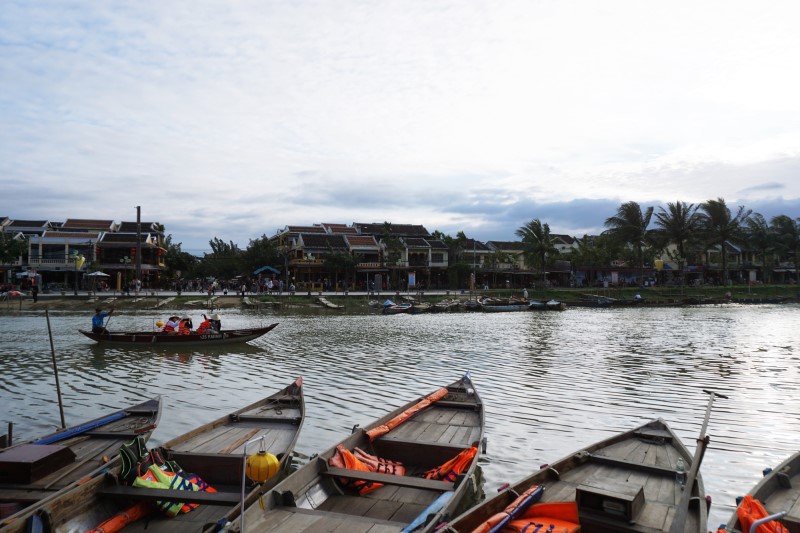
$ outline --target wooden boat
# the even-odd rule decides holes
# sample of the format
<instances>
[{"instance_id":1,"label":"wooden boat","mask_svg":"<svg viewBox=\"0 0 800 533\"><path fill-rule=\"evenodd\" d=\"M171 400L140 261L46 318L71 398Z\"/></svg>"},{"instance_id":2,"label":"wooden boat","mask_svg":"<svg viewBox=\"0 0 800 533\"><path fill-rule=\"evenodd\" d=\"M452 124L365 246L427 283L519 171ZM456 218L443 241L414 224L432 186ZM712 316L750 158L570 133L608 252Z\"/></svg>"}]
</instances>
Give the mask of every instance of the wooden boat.
<instances>
[{"instance_id":1,"label":"wooden boat","mask_svg":"<svg viewBox=\"0 0 800 533\"><path fill-rule=\"evenodd\" d=\"M131 516L141 512L145 517L125 525L125 532L145 531L154 532L213 531L218 521L224 524L236 513L243 497L246 504L256 499L259 492L274 485L289 469L293 450L303 423L305 413L302 380L298 379L280 391L230 414L192 430L165 443L160 449L165 459L176 462L183 470L197 475L214 488L216 492L131 487L119 483L120 471L118 466L109 472L40 505L34 510L8 524L8 533L22 533L27 525L42 520L53 531L88 531L123 512ZM252 443L247 447L248 455L259 451L260 443L252 441L261 437L267 451L280 459L278 473L261 485L252 485L246 490L242 487L244 446L248 442ZM158 500L200 504L197 508L170 518L158 511L152 503Z\"/></svg>"},{"instance_id":2,"label":"wooden boat","mask_svg":"<svg viewBox=\"0 0 800 533\"><path fill-rule=\"evenodd\" d=\"M160 396L108 414L102 417L49 434L35 440L11 446L0 451L0 502L7 504L7 513L12 514L77 484L83 480L97 475L116 459L119 448L139 435L146 441L159 422L162 403Z\"/></svg>"},{"instance_id":3,"label":"wooden boat","mask_svg":"<svg viewBox=\"0 0 800 533\"><path fill-rule=\"evenodd\" d=\"M486 531L490 529L477 529L491 519L499 526L498 532L520 531L502 527L498 522L510 512L517 519L545 524L556 523L562 531L574 531L579 525L581 533L657 533L670 531L685 491L692 491L683 527L676 525L678 532L706 533L707 510L702 481L698 474L689 488L682 485L676 479L676 463L680 457L688 469L693 457L663 420L658 419L590 446L543 467L538 471L506 488L496 496L479 504L438 530L443 533ZM529 506L514 506L515 502L523 502ZM564 525L555 520L564 520Z\"/></svg>"},{"instance_id":4,"label":"wooden boat","mask_svg":"<svg viewBox=\"0 0 800 533\"><path fill-rule=\"evenodd\" d=\"M462 497L474 497L478 449L483 440L484 412L482 403L468 375L460 380L398 408L364 428L354 427L353 433L338 444L314 458L246 509L241 530L266 532L325 531L399 532L403 531L430 532L457 507ZM463 470L448 481L418 477L423 473L445 464L455 458L464 459ZM350 452L361 457L360 450L375 457L362 463L363 470L336 466L338 458ZM405 475L376 472L394 470L394 463L374 469L376 458L386 462L397 461L405 467Z\"/></svg>"},{"instance_id":5,"label":"wooden boat","mask_svg":"<svg viewBox=\"0 0 800 533\"><path fill-rule=\"evenodd\" d=\"M545 301L539 300L531 300L528 305L528 309L530 310L541 311L547 310L547 306Z\"/></svg>"},{"instance_id":6,"label":"wooden boat","mask_svg":"<svg viewBox=\"0 0 800 533\"><path fill-rule=\"evenodd\" d=\"M387 314L389 315L411 313L412 304L408 303L402 303L400 304L385 305L383 308L383 314Z\"/></svg>"},{"instance_id":7,"label":"wooden boat","mask_svg":"<svg viewBox=\"0 0 800 533\"><path fill-rule=\"evenodd\" d=\"M776 521L784 527L786 532L795 532L800 531L800 472L800 451L788 458L774 469L766 469L763 477L745 497L731 517L725 530L719 529L731 533L749 533L748 525L753 520L786 512ZM760 510L757 505L752 505L751 499L757 500L763 506ZM743 517L748 517L745 523L741 522ZM777 527L768 531L778 531Z\"/></svg>"},{"instance_id":8,"label":"wooden boat","mask_svg":"<svg viewBox=\"0 0 800 533\"><path fill-rule=\"evenodd\" d=\"M526 298L518 298L513 296L508 298L499 298L495 297L485 298L479 300L483 311L488 312L511 312L528 310L529 302Z\"/></svg>"},{"instance_id":9,"label":"wooden boat","mask_svg":"<svg viewBox=\"0 0 800 533\"><path fill-rule=\"evenodd\" d=\"M563 302L557 300L551 299L546 302L546 306L547 310L554 311L552 310L559 311L564 310L566 306Z\"/></svg>"},{"instance_id":10,"label":"wooden boat","mask_svg":"<svg viewBox=\"0 0 800 533\"><path fill-rule=\"evenodd\" d=\"M217 333L208 333L200 334L193 332L188 335L183 335L158 331L126 332L114 332L94 333L90 331L78 330L85 336L103 345L148 345L171 346L205 345L212 346L247 342L263 336L279 324L275 323L265 327L246 329L239 329L223 330Z\"/></svg>"}]
</instances>

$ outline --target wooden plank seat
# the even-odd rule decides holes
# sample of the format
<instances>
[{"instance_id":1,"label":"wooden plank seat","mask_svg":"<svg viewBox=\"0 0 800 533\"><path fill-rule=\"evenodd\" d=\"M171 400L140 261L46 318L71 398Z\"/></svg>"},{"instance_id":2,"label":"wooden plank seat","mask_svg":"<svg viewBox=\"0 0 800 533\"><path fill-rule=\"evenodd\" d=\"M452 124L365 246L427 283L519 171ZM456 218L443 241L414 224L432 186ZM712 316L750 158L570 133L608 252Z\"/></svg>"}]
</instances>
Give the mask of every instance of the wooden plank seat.
<instances>
[{"instance_id":1,"label":"wooden plank seat","mask_svg":"<svg viewBox=\"0 0 800 533\"><path fill-rule=\"evenodd\" d=\"M444 407L453 408L464 409L472 411L477 411L480 405L473 401L468 401L464 402L448 400L439 400L433 404L431 404L435 407Z\"/></svg>"},{"instance_id":2,"label":"wooden plank seat","mask_svg":"<svg viewBox=\"0 0 800 533\"><path fill-rule=\"evenodd\" d=\"M212 492L177 490L146 488L141 488L119 485L101 488L97 493L103 496L117 498L139 499L152 500L165 500L182 502L186 503L217 504L225 505L238 504L241 498L241 494L233 492Z\"/></svg>"},{"instance_id":3,"label":"wooden plank seat","mask_svg":"<svg viewBox=\"0 0 800 533\"><path fill-rule=\"evenodd\" d=\"M465 447L425 441L423 445L425 451L424 455L425 465L419 465L421 441L393 437L389 435L384 435L374 440L372 444L378 456L400 462L407 466L415 465L428 469L438 466L451 459L464 451Z\"/></svg>"},{"instance_id":4,"label":"wooden plank seat","mask_svg":"<svg viewBox=\"0 0 800 533\"><path fill-rule=\"evenodd\" d=\"M650 465L599 455L590 455L591 462L603 465L628 468L632 470L654 474L673 476L675 475L675 470L668 468L655 465Z\"/></svg>"},{"instance_id":5,"label":"wooden plank seat","mask_svg":"<svg viewBox=\"0 0 800 533\"><path fill-rule=\"evenodd\" d=\"M395 475L362 471L358 470L329 467L321 473L323 476L363 480L381 483L385 485L390 485L414 488L441 491L450 491L454 489L454 483L436 480L406 476L399 476Z\"/></svg>"},{"instance_id":6,"label":"wooden plank seat","mask_svg":"<svg viewBox=\"0 0 800 533\"><path fill-rule=\"evenodd\" d=\"M301 418L299 417L283 417L269 416L247 415L231 415L231 421L240 423L253 422L262 423L267 422L286 423L290 423L294 425L299 425Z\"/></svg>"}]
</instances>

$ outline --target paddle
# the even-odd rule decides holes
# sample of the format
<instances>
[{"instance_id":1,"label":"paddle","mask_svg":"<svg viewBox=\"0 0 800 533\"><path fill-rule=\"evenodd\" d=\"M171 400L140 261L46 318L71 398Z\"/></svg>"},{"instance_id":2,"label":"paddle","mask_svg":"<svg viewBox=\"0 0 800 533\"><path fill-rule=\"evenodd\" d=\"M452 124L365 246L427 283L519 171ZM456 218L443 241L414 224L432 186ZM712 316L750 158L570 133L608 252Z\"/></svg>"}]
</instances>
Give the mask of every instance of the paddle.
<instances>
[{"instance_id":1,"label":"paddle","mask_svg":"<svg viewBox=\"0 0 800 533\"><path fill-rule=\"evenodd\" d=\"M534 485L526 491L504 510L506 516L491 528L488 533L499 533L509 523L524 513L533 504L540 500L545 489L541 486Z\"/></svg>"},{"instance_id":2,"label":"paddle","mask_svg":"<svg viewBox=\"0 0 800 533\"><path fill-rule=\"evenodd\" d=\"M707 390L702 391L710 395L705 416L697 442L698 442L682 495L669 531L669 533L682 533L685 529L685 523L691 498L692 489L702 461L709 438L705 435L713 403L715 396L727 399L727 396Z\"/></svg>"},{"instance_id":3,"label":"paddle","mask_svg":"<svg viewBox=\"0 0 800 533\"><path fill-rule=\"evenodd\" d=\"M111 318L112 318L114 309L112 308L109 313L108 315L108 319L103 327L103 333L108 333L107 327L110 322Z\"/></svg>"}]
</instances>

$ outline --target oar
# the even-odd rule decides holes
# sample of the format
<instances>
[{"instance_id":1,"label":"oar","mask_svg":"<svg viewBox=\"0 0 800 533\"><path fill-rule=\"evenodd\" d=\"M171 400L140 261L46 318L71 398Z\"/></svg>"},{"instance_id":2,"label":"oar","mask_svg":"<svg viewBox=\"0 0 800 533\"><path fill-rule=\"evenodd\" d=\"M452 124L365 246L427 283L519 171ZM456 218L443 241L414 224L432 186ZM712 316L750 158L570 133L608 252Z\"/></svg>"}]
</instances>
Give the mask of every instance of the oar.
<instances>
[{"instance_id":1,"label":"oar","mask_svg":"<svg viewBox=\"0 0 800 533\"><path fill-rule=\"evenodd\" d=\"M712 391L704 390L709 396L709 400L705 416L697 442L697 446L687 478L683 492L670 528L669 533L682 533L685 529L685 523L691 498L693 485L694 485L706 448L709 439L706 435L706 431L710 416L711 411L715 396L727 399L727 396Z\"/></svg>"},{"instance_id":2,"label":"oar","mask_svg":"<svg viewBox=\"0 0 800 533\"><path fill-rule=\"evenodd\" d=\"M103 327L103 331L104 333L108 333L107 327L113 315L113 308L112 308L108 316L108 319Z\"/></svg>"},{"instance_id":3,"label":"oar","mask_svg":"<svg viewBox=\"0 0 800 533\"><path fill-rule=\"evenodd\" d=\"M540 500L545 489L541 486L534 485L517 498L514 502L505 508L504 512L506 513L502 520L493 526L488 533L499 533L509 523L524 513L530 507L535 503Z\"/></svg>"}]
</instances>

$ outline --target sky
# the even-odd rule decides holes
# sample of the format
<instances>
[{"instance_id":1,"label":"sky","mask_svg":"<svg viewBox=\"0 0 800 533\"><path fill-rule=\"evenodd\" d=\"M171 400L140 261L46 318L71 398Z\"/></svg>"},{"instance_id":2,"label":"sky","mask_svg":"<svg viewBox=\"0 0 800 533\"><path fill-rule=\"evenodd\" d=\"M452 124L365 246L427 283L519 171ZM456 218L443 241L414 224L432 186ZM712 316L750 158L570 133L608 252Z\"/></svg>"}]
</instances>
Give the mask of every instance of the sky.
<instances>
[{"instance_id":1,"label":"sky","mask_svg":"<svg viewBox=\"0 0 800 533\"><path fill-rule=\"evenodd\" d=\"M768 218L781 214L800 217L800 4L794 0L754 1L437 0L81 1L3 1L0 10L0 216L29 220L102 219L133 221L140 205L142 221L159 221L185 252L203 253L213 237L245 248L250 240L273 235L287 225L366 222L416 224L454 236L459 231L479 240L516 240L515 231L534 218L549 224L552 232L578 236L601 233L604 221L624 202L635 201L644 207L723 198L732 209L742 204Z\"/></svg>"}]
</instances>

